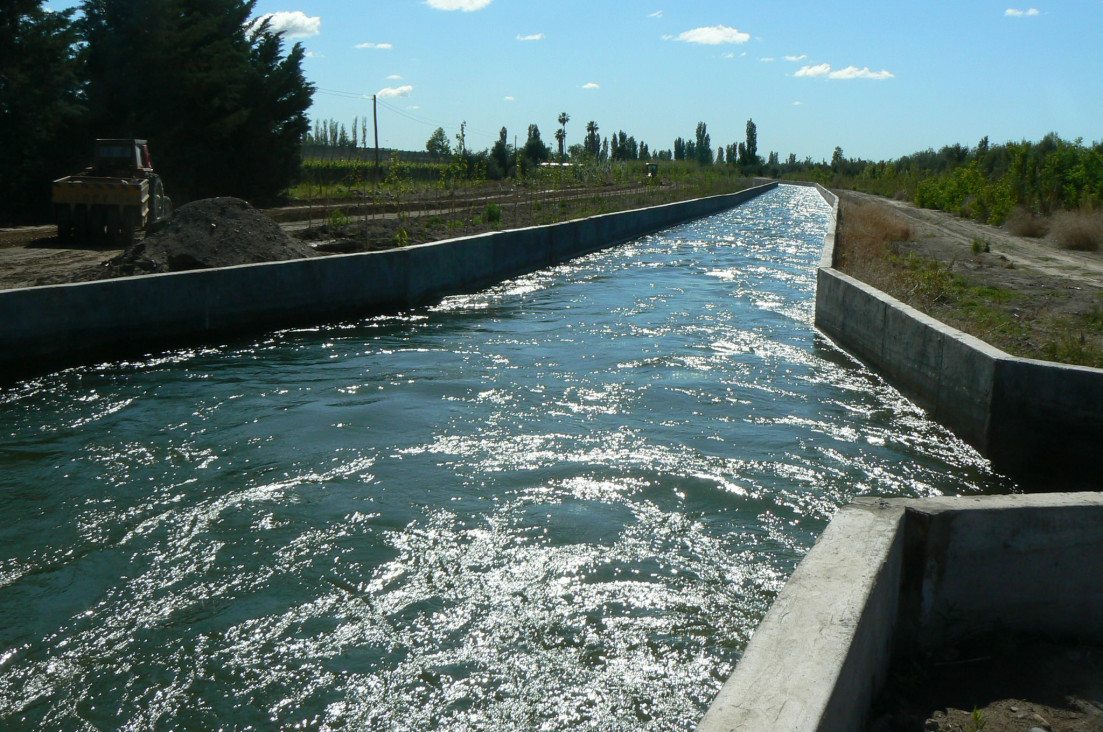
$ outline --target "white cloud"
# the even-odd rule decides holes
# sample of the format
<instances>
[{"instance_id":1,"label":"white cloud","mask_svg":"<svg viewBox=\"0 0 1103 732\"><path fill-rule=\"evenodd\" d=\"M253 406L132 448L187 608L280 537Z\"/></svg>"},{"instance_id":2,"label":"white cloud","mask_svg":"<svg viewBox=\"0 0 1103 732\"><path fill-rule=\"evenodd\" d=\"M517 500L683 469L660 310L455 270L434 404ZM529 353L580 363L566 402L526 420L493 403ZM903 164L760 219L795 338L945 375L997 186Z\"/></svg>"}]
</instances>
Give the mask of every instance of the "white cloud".
<instances>
[{"instance_id":1,"label":"white cloud","mask_svg":"<svg viewBox=\"0 0 1103 732\"><path fill-rule=\"evenodd\" d=\"M525 35L517 34L517 40L522 41L536 41L541 40L545 37L544 33L536 33L538 34Z\"/></svg>"},{"instance_id":2,"label":"white cloud","mask_svg":"<svg viewBox=\"0 0 1103 732\"><path fill-rule=\"evenodd\" d=\"M807 59L807 55L805 53L800 55L788 55L784 57L786 61L794 62L798 62Z\"/></svg>"},{"instance_id":3,"label":"white cloud","mask_svg":"<svg viewBox=\"0 0 1103 732\"><path fill-rule=\"evenodd\" d=\"M590 90L595 90L600 89L600 85L596 83L592 82L588 82L582 86L583 89Z\"/></svg>"},{"instance_id":4,"label":"white cloud","mask_svg":"<svg viewBox=\"0 0 1103 732\"><path fill-rule=\"evenodd\" d=\"M515 101L515 97L511 95L504 97L504 101L511 102Z\"/></svg>"},{"instance_id":5,"label":"white cloud","mask_svg":"<svg viewBox=\"0 0 1103 732\"><path fill-rule=\"evenodd\" d=\"M285 37L291 38L315 36L320 33L321 18L317 16L308 16L301 11L281 11L263 15L254 20L250 27L255 27L264 21L269 20L269 30L278 33L283 33Z\"/></svg>"},{"instance_id":6,"label":"white cloud","mask_svg":"<svg viewBox=\"0 0 1103 732\"><path fill-rule=\"evenodd\" d=\"M377 92L377 97L386 99L387 98L409 97L415 87L408 85L404 85L399 87L389 87L382 89Z\"/></svg>"},{"instance_id":7,"label":"white cloud","mask_svg":"<svg viewBox=\"0 0 1103 732\"><path fill-rule=\"evenodd\" d=\"M1040 15L1040 11L1036 8L1030 8L1026 10L1022 10L1013 8L1008 8L1005 12L1005 16L1010 17L1032 17Z\"/></svg>"},{"instance_id":8,"label":"white cloud","mask_svg":"<svg viewBox=\"0 0 1103 732\"><path fill-rule=\"evenodd\" d=\"M737 29L721 25L716 26L701 27L680 33L675 39L679 41L709 45L718 45L728 43L744 43L751 39L750 34L739 31Z\"/></svg>"},{"instance_id":9,"label":"white cloud","mask_svg":"<svg viewBox=\"0 0 1103 732\"><path fill-rule=\"evenodd\" d=\"M648 15L647 17L654 18L662 18L663 16L663 12L662 10L658 10Z\"/></svg>"},{"instance_id":10,"label":"white cloud","mask_svg":"<svg viewBox=\"0 0 1103 732\"><path fill-rule=\"evenodd\" d=\"M860 69L854 66L847 67L847 68L831 72L828 76L833 79L868 79L881 80L894 78L894 74L886 70L875 72L868 67Z\"/></svg>"},{"instance_id":11,"label":"white cloud","mask_svg":"<svg viewBox=\"0 0 1103 732\"><path fill-rule=\"evenodd\" d=\"M772 57L764 57L760 58L760 62L769 63L774 62L776 59Z\"/></svg>"},{"instance_id":12,"label":"white cloud","mask_svg":"<svg viewBox=\"0 0 1103 732\"><path fill-rule=\"evenodd\" d=\"M366 42L366 43L357 44L354 48L363 49L388 50L393 50L393 44L387 43Z\"/></svg>"},{"instance_id":13,"label":"white cloud","mask_svg":"<svg viewBox=\"0 0 1103 732\"><path fill-rule=\"evenodd\" d=\"M831 72L831 68L830 64L825 63L813 66L805 65L795 73L795 76L800 77L812 77L825 76Z\"/></svg>"},{"instance_id":14,"label":"white cloud","mask_svg":"<svg viewBox=\"0 0 1103 732\"><path fill-rule=\"evenodd\" d=\"M433 8L440 10L451 11L459 10L465 12L470 12L480 10L490 5L494 0L426 0L426 4Z\"/></svg>"},{"instance_id":15,"label":"white cloud","mask_svg":"<svg viewBox=\"0 0 1103 732\"><path fill-rule=\"evenodd\" d=\"M386 77L386 78L393 81L402 80L402 76L397 74L393 74Z\"/></svg>"},{"instance_id":16,"label":"white cloud","mask_svg":"<svg viewBox=\"0 0 1103 732\"><path fill-rule=\"evenodd\" d=\"M314 51L306 51L305 58L315 59L322 58L326 58L323 54L312 52Z\"/></svg>"},{"instance_id":17,"label":"white cloud","mask_svg":"<svg viewBox=\"0 0 1103 732\"><path fill-rule=\"evenodd\" d=\"M794 101L793 104L793 106L800 106L804 103L800 101Z\"/></svg>"},{"instance_id":18,"label":"white cloud","mask_svg":"<svg viewBox=\"0 0 1103 732\"><path fill-rule=\"evenodd\" d=\"M826 77L832 79L848 80L853 79L864 79L881 80L895 78L894 74L886 70L872 71L869 67L861 68L851 66L838 70L833 70L830 64L825 63L813 66L806 65L793 74L798 77Z\"/></svg>"}]
</instances>

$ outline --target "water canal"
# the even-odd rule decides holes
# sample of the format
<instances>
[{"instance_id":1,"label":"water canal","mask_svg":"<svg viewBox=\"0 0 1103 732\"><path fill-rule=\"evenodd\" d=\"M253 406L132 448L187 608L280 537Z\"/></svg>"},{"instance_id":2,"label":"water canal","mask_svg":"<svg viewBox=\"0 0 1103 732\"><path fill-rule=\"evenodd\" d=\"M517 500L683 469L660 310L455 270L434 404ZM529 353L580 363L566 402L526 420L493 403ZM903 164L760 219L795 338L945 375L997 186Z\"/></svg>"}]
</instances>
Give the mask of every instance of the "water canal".
<instances>
[{"instance_id":1,"label":"water canal","mask_svg":"<svg viewBox=\"0 0 1103 732\"><path fill-rule=\"evenodd\" d=\"M691 729L737 661L753 627L836 508L855 496L1003 492L1013 487L972 450L812 330L814 268L830 211L813 189L783 186L741 207L428 308L370 319L63 371L0 389L0 729L94 729L603 730Z\"/></svg>"}]
</instances>

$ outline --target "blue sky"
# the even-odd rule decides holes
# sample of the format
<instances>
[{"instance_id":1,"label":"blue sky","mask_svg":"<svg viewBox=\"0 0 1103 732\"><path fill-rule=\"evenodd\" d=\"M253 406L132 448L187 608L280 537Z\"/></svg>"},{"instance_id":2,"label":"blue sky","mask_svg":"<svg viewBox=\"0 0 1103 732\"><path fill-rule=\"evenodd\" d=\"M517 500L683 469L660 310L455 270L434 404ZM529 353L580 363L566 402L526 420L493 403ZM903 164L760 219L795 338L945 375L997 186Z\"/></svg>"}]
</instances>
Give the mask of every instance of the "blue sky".
<instances>
[{"instance_id":1,"label":"blue sky","mask_svg":"<svg viewBox=\"0 0 1103 732\"><path fill-rule=\"evenodd\" d=\"M714 148L744 139L747 118L756 120L760 152L828 160L836 144L850 157L885 159L956 142L972 146L986 134L993 143L1038 138L1053 130L1068 139L1103 140L1103 0L1064 0L1035 6L1003 2L921 0L752 2L748 0L369 0L259 0L255 9L306 48L305 73L318 88L311 117L334 118L350 126L354 117L371 116L370 94L379 94L379 140L382 146L420 150L438 125L453 136L465 120L469 148L489 148L503 125L523 143L528 124L538 124L545 141L553 145L558 113L568 112L567 144L581 143L587 121L596 120L604 137L622 129L655 150L671 148L675 137L692 138L698 121L706 121Z\"/></svg>"}]
</instances>

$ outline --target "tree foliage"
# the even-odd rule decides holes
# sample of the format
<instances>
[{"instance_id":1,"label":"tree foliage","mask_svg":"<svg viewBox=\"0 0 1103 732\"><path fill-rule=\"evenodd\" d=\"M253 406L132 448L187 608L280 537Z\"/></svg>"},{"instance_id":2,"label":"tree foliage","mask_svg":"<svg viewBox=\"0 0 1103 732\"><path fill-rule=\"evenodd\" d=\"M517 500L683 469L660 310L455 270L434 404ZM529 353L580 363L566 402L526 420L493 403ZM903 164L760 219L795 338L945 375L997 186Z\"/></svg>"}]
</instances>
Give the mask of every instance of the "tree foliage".
<instances>
[{"instance_id":1,"label":"tree foliage","mask_svg":"<svg viewBox=\"0 0 1103 732\"><path fill-rule=\"evenodd\" d=\"M431 156L443 158L451 154L451 146L443 127L438 127L429 138L426 144L426 149Z\"/></svg>"},{"instance_id":2,"label":"tree foliage","mask_svg":"<svg viewBox=\"0 0 1103 732\"><path fill-rule=\"evenodd\" d=\"M50 181L67 173L88 145L80 145L84 112L81 96L80 66L77 52L79 37L72 19L73 11L55 12L45 9L42 0L6 0L0 8L0 223L30 217L43 217L48 210Z\"/></svg>"},{"instance_id":3,"label":"tree foliage","mask_svg":"<svg viewBox=\"0 0 1103 732\"><path fill-rule=\"evenodd\" d=\"M696 141L695 145L696 155L696 159L703 165L713 165L713 155L711 147L711 138L707 131L707 126L705 122L699 122L696 129L695 137Z\"/></svg>"},{"instance_id":4,"label":"tree foliage","mask_svg":"<svg viewBox=\"0 0 1103 732\"><path fill-rule=\"evenodd\" d=\"M598 159L601 153L601 139L599 133L599 125L594 121L589 121L586 126L586 133L583 144L586 152L594 158Z\"/></svg>"},{"instance_id":5,"label":"tree foliage","mask_svg":"<svg viewBox=\"0 0 1103 732\"><path fill-rule=\"evenodd\" d=\"M551 152L548 147L542 140L538 125L531 123L528 127L526 142L521 153L523 160L527 166L531 167L550 160Z\"/></svg>"},{"instance_id":6,"label":"tree foliage","mask_svg":"<svg viewBox=\"0 0 1103 732\"><path fill-rule=\"evenodd\" d=\"M48 207L50 178L70 173L88 163L94 137L148 138L160 173L177 201L212 195L236 195L256 201L270 200L289 185L300 168L301 143L310 125L305 115L314 91L301 72L305 53L299 43L286 50L283 39L264 22L253 20L254 0L83 0L77 21L72 12L50 12L41 0L8 0L0 11L0 163L4 170L4 207L30 198L32 211Z\"/></svg>"}]
</instances>

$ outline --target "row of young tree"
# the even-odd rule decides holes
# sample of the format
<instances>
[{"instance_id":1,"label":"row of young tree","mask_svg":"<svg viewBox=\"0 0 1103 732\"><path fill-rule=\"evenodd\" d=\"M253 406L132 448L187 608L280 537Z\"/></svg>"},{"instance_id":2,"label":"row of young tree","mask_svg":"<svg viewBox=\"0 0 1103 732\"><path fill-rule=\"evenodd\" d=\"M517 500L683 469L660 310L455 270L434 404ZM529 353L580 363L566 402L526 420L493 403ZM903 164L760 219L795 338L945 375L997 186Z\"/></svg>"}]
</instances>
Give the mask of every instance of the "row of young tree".
<instances>
[{"instance_id":1,"label":"row of young tree","mask_svg":"<svg viewBox=\"0 0 1103 732\"><path fill-rule=\"evenodd\" d=\"M6 0L0 7L0 171L0 221L39 218L48 213L50 181L88 165L94 138L140 138L149 140L153 158L175 200L186 200L212 195L234 195L260 202L276 197L298 173L302 138L310 127L306 115L314 90L302 74L303 48L298 43L286 50L281 36L253 18L255 0L84 0L77 9L55 12L42 0Z\"/></svg>"},{"instance_id":2,"label":"row of young tree","mask_svg":"<svg viewBox=\"0 0 1103 732\"><path fill-rule=\"evenodd\" d=\"M470 170L485 170L489 179L499 179L527 172L543 163L568 162L572 163L622 161L695 161L704 166L726 164L748 175L762 174L770 166L778 173L778 154L771 152L766 163L757 154L757 128L753 120L746 121L746 141L720 147L714 155L706 122L698 122L694 139L676 138L672 149L652 150L648 144L621 130L602 138L597 121L587 122L582 143L566 146L566 125L571 119L566 112L558 116L559 127L555 133L559 155L543 141L538 125L529 124L524 145L510 145L508 130L502 126L498 139L490 149L480 153L468 150L461 134L456 135L455 148L442 127L438 127L428 139L425 148L432 159L441 160L459 156L472 161ZM328 120L309 138L316 143L336 145L340 139L353 140L339 133L346 128Z\"/></svg>"},{"instance_id":3,"label":"row of young tree","mask_svg":"<svg viewBox=\"0 0 1103 732\"><path fill-rule=\"evenodd\" d=\"M1066 140L1051 132L1038 142L1019 141L993 145L986 135L972 148L958 144L945 146L937 151L930 149L892 160L875 162L848 158L837 148L829 166L819 166L814 175L822 182L912 200L919 206L940 209L999 226L1016 208L1032 214L1047 215L1060 210L1097 209L1103 206L1103 142L1086 145L1082 139Z\"/></svg>"}]
</instances>

